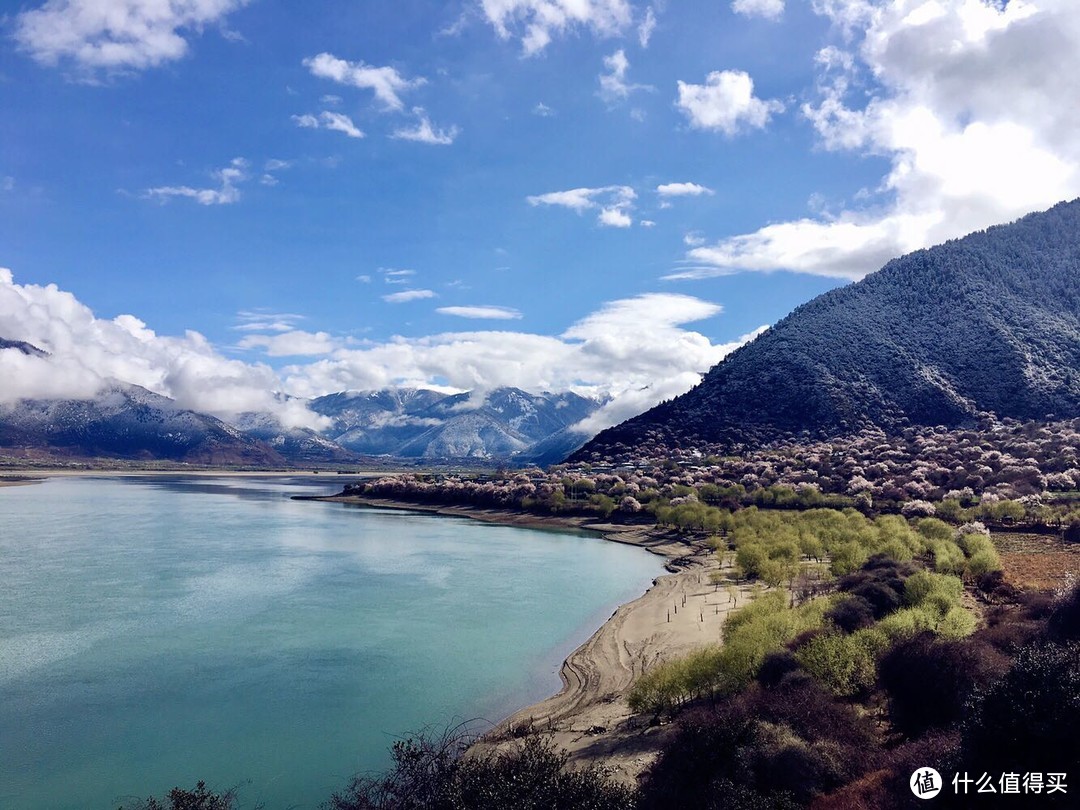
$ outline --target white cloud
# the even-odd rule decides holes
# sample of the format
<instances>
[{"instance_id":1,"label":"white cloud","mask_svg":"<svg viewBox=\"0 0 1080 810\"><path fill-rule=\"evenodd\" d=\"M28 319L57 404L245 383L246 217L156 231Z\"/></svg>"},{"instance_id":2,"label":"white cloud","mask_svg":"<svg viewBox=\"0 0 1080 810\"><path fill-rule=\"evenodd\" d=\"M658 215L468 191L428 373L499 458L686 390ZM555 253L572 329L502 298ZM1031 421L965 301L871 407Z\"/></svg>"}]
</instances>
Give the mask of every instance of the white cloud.
<instances>
[{"instance_id":1,"label":"white cloud","mask_svg":"<svg viewBox=\"0 0 1080 810\"><path fill-rule=\"evenodd\" d=\"M638 27L638 33L639 43L642 48L647 48L657 25L654 9L650 6L647 10L645 15Z\"/></svg>"},{"instance_id":2,"label":"white cloud","mask_svg":"<svg viewBox=\"0 0 1080 810\"><path fill-rule=\"evenodd\" d=\"M1080 96L1080 6L1071 0L995 3L972 0L909 1L817 0L815 9L829 18L849 41L845 50L832 46L819 52L817 62L821 72L817 103L804 104L803 113L816 129L826 149L888 157L892 166L872 198L833 216L777 223L691 251L686 259L698 267L675 275L695 278L740 270L791 270L850 279L860 278L892 257L956 237L1080 195L1080 107L1067 101Z\"/></svg>"},{"instance_id":3,"label":"white cloud","mask_svg":"<svg viewBox=\"0 0 1080 810\"><path fill-rule=\"evenodd\" d=\"M322 111L318 117L311 114L294 115L290 117L298 127L317 129L321 128L341 132L351 138L364 138L366 134L357 127L349 116L341 113L330 111Z\"/></svg>"},{"instance_id":4,"label":"white cloud","mask_svg":"<svg viewBox=\"0 0 1080 810\"><path fill-rule=\"evenodd\" d=\"M734 12L749 17L761 17L775 21L782 17L785 6L784 0L733 0L731 7Z\"/></svg>"},{"instance_id":5,"label":"white cloud","mask_svg":"<svg viewBox=\"0 0 1080 810\"><path fill-rule=\"evenodd\" d=\"M25 398L90 398L114 380L132 383L175 399L180 406L225 416L248 410L273 411L289 425L320 426L323 420L295 403L285 403L274 393L281 390L281 382L269 366L228 359L220 355L200 333L189 331L182 336L160 336L133 315L121 315L110 320L98 318L72 295L54 286L17 285L10 270L0 268L0 335L30 343L50 353L48 357L29 357L17 351L0 351L0 402L11 402Z\"/></svg>"},{"instance_id":6,"label":"white cloud","mask_svg":"<svg viewBox=\"0 0 1080 810\"><path fill-rule=\"evenodd\" d=\"M384 295L381 297L385 302L392 303L403 303L418 300L436 297L436 293L428 289L411 289Z\"/></svg>"},{"instance_id":7,"label":"white cloud","mask_svg":"<svg viewBox=\"0 0 1080 810\"><path fill-rule=\"evenodd\" d=\"M71 294L55 288L15 284L9 270L0 269L0 336L31 343L51 353L47 358L29 357L17 351L0 351L0 400L91 397L112 379L130 382L176 399L182 406L225 416L248 410L269 410L291 425L318 427L323 423L295 400L287 401L273 392L304 398L345 390L369 390L398 385L487 390L501 386L516 386L532 392L570 390L616 398L581 430L596 431L685 391L741 341L719 345L683 325L719 315L721 306L691 296L655 293L609 302L556 336L506 331L451 332L423 337L361 343L295 328L300 315L253 310L240 313L241 345L273 356L323 354L318 360L288 366L278 375L268 365L224 358L202 335L190 331L179 337L160 336L132 315L100 320ZM475 307L468 317L479 317L486 310L512 311L504 307Z\"/></svg>"},{"instance_id":8,"label":"white cloud","mask_svg":"<svg viewBox=\"0 0 1080 810\"><path fill-rule=\"evenodd\" d=\"M0 188L5 192L10 192L14 190L16 185L16 182L13 176L8 175L3 177L0 181Z\"/></svg>"},{"instance_id":9,"label":"white cloud","mask_svg":"<svg viewBox=\"0 0 1080 810\"><path fill-rule=\"evenodd\" d=\"M636 192L629 186L616 185L596 188L580 188L526 197L531 206L556 206L569 208L580 214L587 210L599 209L598 222L604 226L625 228L631 225L630 213L633 209Z\"/></svg>"},{"instance_id":10,"label":"white cloud","mask_svg":"<svg viewBox=\"0 0 1080 810\"><path fill-rule=\"evenodd\" d=\"M623 49L619 49L614 53L604 58L603 62L609 73L598 76L600 87L598 94L608 104L627 99L634 90L653 90L650 86L627 83L626 78L629 67L629 62Z\"/></svg>"},{"instance_id":11,"label":"white cloud","mask_svg":"<svg viewBox=\"0 0 1080 810\"><path fill-rule=\"evenodd\" d=\"M303 60L303 64L315 76L332 80L345 85L372 90L376 98L389 110L401 111L405 108L400 94L427 83L425 78L405 79L395 68L370 66L362 62L350 62L325 52Z\"/></svg>"},{"instance_id":12,"label":"white cloud","mask_svg":"<svg viewBox=\"0 0 1080 810\"><path fill-rule=\"evenodd\" d=\"M610 36L622 33L632 22L632 8L627 0L479 0L481 10L500 38L520 37L525 55L534 55L545 49L555 35L560 35L578 28L586 28L601 36Z\"/></svg>"},{"instance_id":13,"label":"white cloud","mask_svg":"<svg viewBox=\"0 0 1080 810\"><path fill-rule=\"evenodd\" d=\"M655 227L656 223L654 220L643 219L638 222L641 227L650 228Z\"/></svg>"},{"instance_id":14,"label":"white cloud","mask_svg":"<svg viewBox=\"0 0 1080 810\"><path fill-rule=\"evenodd\" d=\"M709 72L704 86L678 81L678 106L694 128L719 131L732 137L744 128L765 128L772 114L784 111L784 105L776 100L761 100L753 95L753 81L745 71L726 70Z\"/></svg>"},{"instance_id":15,"label":"white cloud","mask_svg":"<svg viewBox=\"0 0 1080 810\"><path fill-rule=\"evenodd\" d=\"M275 313L264 310L243 310L237 313L237 324L231 328L241 331L260 331L285 332L294 330L298 322L304 320L304 316L291 313Z\"/></svg>"},{"instance_id":16,"label":"white cloud","mask_svg":"<svg viewBox=\"0 0 1080 810\"><path fill-rule=\"evenodd\" d=\"M657 194L664 198L682 196L689 196L714 195L713 190L701 185L691 182L677 182L675 183L662 184L656 187Z\"/></svg>"},{"instance_id":17,"label":"white cloud","mask_svg":"<svg viewBox=\"0 0 1080 810\"><path fill-rule=\"evenodd\" d=\"M470 305L468 306L450 306L437 308L436 312L447 315L475 319L484 319L507 320L519 319L523 316L518 310L508 307L488 305Z\"/></svg>"},{"instance_id":18,"label":"white cloud","mask_svg":"<svg viewBox=\"0 0 1080 810\"><path fill-rule=\"evenodd\" d=\"M538 102L533 109L534 114L541 117L552 117L555 115L555 111L550 107L542 102Z\"/></svg>"},{"instance_id":19,"label":"white cloud","mask_svg":"<svg viewBox=\"0 0 1080 810\"><path fill-rule=\"evenodd\" d=\"M435 129L423 108L413 107L413 113L418 117L418 122L414 128L400 128L394 131L390 137L396 139L401 139L434 145L449 145L453 143L460 131L457 126L451 126L449 130Z\"/></svg>"},{"instance_id":20,"label":"white cloud","mask_svg":"<svg viewBox=\"0 0 1080 810\"><path fill-rule=\"evenodd\" d=\"M220 187L215 189L199 189L188 186L164 186L147 189L143 194L144 198L157 200L163 203L174 197L191 198L199 204L208 206L230 204L238 202L241 196L238 184L248 179L247 170L249 164L244 158L238 157L232 160L229 166L213 172L213 176L220 181Z\"/></svg>"},{"instance_id":21,"label":"white cloud","mask_svg":"<svg viewBox=\"0 0 1080 810\"><path fill-rule=\"evenodd\" d=\"M610 227L625 228L629 228L632 224L632 220L630 216L624 209L617 207L608 207L602 209L598 217L598 222L602 225Z\"/></svg>"},{"instance_id":22,"label":"white cloud","mask_svg":"<svg viewBox=\"0 0 1080 810\"><path fill-rule=\"evenodd\" d=\"M750 335L728 344L713 344L705 335L683 328L684 324L718 315L720 306L689 296L653 293L608 303L571 326L559 337L508 331L453 332L418 338L397 338L359 348L338 350L332 357L284 369L290 392L308 397L339 390L369 390L392 386L428 386L436 381L459 390L487 390L500 386L516 386L532 392L574 390L584 394L615 397L603 412L579 427L582 431L595 432L691 388L705 372Z\"/></svg>"},{"instance_id":23,"label":"white cloud","mask_svg":"<svg viewBox=\"0 0 1080 810\"><path fill-rule=\"evenodd\" d=\"M327 111L323 111L320 116L323 127L330 130L341 132L352 138L361 138L365 137L364 132L357 128L349 116L341 113Z\"/></svg>"},{"instance_id":24,"label":"white cloud","mask_svg":"<svg viewBox=\"0 0 1080 810\"><path fill-rule=\"evenodd\" d=\"M20 13L15 18L15 40L39 63L52 66L68 59L84 70L144 69L183 57L189 48L184 33L201 31L203 27L221 21L228 14L247 4L248 0L49 0L40 8Z\"/></svg>"},{"instance_id":25,"label":"white cloud","mask_svg":"<svg viewBox=\"0 0 1080 810\"><path fill-rule=\"evenodd\" d=\"M385 268L379 267L378 271L383 277L386 284L403 284L410 283L410 278L416 275L416 271L411 269L403 269Z\"/></svg>"},{"instance_id":26,"label":"white cloud","mask_svg":"<svg viewBox=\"0 0 1080 810\"><path fill-rule=\"evenodd\" d=\"M262 349L268 356L275 357L309 355L326 355L343 344L326 332L308 332L300 330L291 330L272 335L255 334L246 336L239 341L238 347L242 349Z\"/></svg>"}]
</instances>

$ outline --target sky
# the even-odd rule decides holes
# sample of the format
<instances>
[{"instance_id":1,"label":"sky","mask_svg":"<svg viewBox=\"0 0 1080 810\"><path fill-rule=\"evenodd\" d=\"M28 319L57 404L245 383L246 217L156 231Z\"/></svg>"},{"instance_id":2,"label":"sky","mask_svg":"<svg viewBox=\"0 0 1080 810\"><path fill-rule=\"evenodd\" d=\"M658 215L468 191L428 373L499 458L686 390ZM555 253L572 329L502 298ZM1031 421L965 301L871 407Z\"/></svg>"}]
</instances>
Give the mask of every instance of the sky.
<instances>
[{"instance_id":1,"label":"sky","mask_svg":"<svg viewBox=\"0 0 1080 810\"><path fill-rule=\"evenodd\" d=\"M477 391L511 384L533 392L570 389L614 398L591 428L623 419L686 390L730 351L820 292L858 280L893 257L1080 196L1080 5L1073 0L652 0L307 0L7 0L0 7L0 266L0 335L49 350L48 359L0 350L0 402L27 397L90 396L110 378L136 383L208 412L273 409L289 424L320 424L295 397L397 386Z\"/></svg>"}]
</instances>

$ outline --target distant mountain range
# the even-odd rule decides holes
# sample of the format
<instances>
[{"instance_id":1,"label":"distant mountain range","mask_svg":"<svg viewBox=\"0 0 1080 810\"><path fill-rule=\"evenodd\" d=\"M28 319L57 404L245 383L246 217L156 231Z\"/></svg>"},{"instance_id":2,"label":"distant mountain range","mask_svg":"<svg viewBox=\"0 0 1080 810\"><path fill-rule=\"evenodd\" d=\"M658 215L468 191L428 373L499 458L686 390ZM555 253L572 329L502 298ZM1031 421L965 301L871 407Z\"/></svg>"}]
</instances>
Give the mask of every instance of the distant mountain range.
<instances>
[{"instance_id":1,"label":"distant mountain range","mask_svg":"<svg viewBox=\"0 0 1080 810\"><path fill-rule=\"evenodd\" d=\"M476 398L470 393L447 395L424 389L401 389L364 393L341 393L317 398L310 403L311 410L335 420L325 434L343 447L360 454L432 459L503 458L538 462L557 461L582 444L587 436L569 431L570 427L596 411L604 402L569 393L533 395L516 388L503 387Z\"/></svg>"},{"instance_id":2,"label":"distant mountain range","mask_svg":"<svg viewBox=\"0 0 1080 810\"><path fill-rule=\"evenodd\" d=\"M163 460L205 465L238 465L285 466L286 458L270 446L211 416L180 408L174 401L134 385L115 383L90 400L22 400L14 404L0 404L0 453L13 452L23 456L72 458L103 457L143 460Z\"/></svg>"},{"instance_id":3,"label":"distant mountain range","mask_svg":"<svg viewBox=\"0 0 1080 810\"><path fill-rule=\"evenodd\" d=\"M515 388L500 388L481 396L414 389L337 393L310 401L309 408L333 421L322 433L306 428L286 428L270 413L244 413L227 423L215 417L182 408L174 401L134 385L116 382L89 400L24 400L0 406L0 455L71 458L97 457L172 461L195 464L276 466L354 463L369 456L390 456L404 459L494 461L549 463L560 459L583 443L587 437L568 429L603 404L571 393L532 395ZM0 349L46 356L44 351L27 343L0 339Z\"/></svg>"},{"instance_id":4,"label":"distant mountain range","mask_svg":"<svg viewBox=\"0 0 1080 810\"><path fill-rule=\"evenodd\" d=\"M911 424L961 426L981 413L1025 419L1080 417L1080 201L1072 201L1022 219L896 259L863 280L814 298L713 368L695 389L599 434L572 457L579 461L680 447L708 446L721 450L737 450L792 436L821 437L849 433L871 424L893 432Z\"/></svg>"}]
</instances>

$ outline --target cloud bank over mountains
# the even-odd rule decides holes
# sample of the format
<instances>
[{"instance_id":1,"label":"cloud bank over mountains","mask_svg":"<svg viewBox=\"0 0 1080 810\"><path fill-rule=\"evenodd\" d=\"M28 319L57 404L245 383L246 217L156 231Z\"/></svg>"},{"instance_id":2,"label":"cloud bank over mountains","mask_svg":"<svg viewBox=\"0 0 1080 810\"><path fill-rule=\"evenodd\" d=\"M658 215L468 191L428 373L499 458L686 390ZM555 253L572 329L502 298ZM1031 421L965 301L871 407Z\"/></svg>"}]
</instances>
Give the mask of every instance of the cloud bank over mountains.
<instances>
[{"instance_id":1,"label":"cloud bank over mountains","mask_svg":"<svg viewBox=\"0 0 1080 810\"><path fill-rule=\"evenodd\" d=\"M718 345L684 325L720 315L721 306L688 295L652 293L609 302L556 336L507 331L452 332L378 342L339 338L324 332L308 332L295 328L300 316L241 312L239 329L245 334L233 351L258 351L268 357L306 355L317 359L276 370L267 363L229 357L194 330L179 336L161 336L132 314L100 319L72 294L55 287L16 283L11 271L0 267L0 336L33 344L49 353L46 357L29 356L16 349L0 350L0 403L29 398L90 398L112 381L130 382L176 400L183 407L226 417L244 411L271 411L288 427L323 427L324 418L308 411L302 400L336 391L410 387L485 391L507 385L534 392L570 390L613 398L580 429L595 432L691 388L710 367L754 335ZM494 307L473 307L444 313L473 318L519 318L521 313Z\"/></svg>"},{"instance_id":2,"label":"cloud bank over mountains","mask_svg":"<svg viewBox=\"0 0 1080 810\"><path fill-rule=\"evenodd\" d=\"M1008 3L977 0L815 0L813 8L832 23L837 43L819 49L817 87L800 109L826 150L887 158L892 166L877 188L866 190L836 214L772 223L757 230L693 248L686 256L688 269L671 274L670 279L696 279L736 272L785 270L857 280L894 257L996 224L1080 195L1080 144L1074 136L1080 123L1080 107L1061 101L1080 94L1080 20L1074 0L1012 0ZM749 77L711 73L706 87L680 84L680 103L694 126L715 128L730 135L741 124L762 126L768 114L750 93ZM780 17L784 3L736 0L736 11Z\"/></svg>"}]
</instances>

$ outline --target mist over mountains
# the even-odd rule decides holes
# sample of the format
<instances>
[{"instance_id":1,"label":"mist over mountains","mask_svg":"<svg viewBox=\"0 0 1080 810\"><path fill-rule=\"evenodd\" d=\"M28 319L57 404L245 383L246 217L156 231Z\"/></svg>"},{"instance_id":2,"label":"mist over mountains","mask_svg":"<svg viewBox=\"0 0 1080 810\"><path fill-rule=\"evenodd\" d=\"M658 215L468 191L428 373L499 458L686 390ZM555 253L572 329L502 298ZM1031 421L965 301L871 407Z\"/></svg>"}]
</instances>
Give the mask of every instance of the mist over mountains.
<instances>
[{"instance_id":1,"label":"mist over mountains","mask_svg":"<svg viewBox=\"0 0 1080 810\"><path fill-rule=\"evenodd\" d=\"M587 435L569 429L604 403L570 393L532 395L518 389L502 388L483 394L447 394L425 389L398 389L373 392L344 392L318 398L307 405L329 423L325 430L283 425L275 413L246 411L227 421L181 407L173 400L136 385L116 382L89 399L26 399L0 405L0 454L37 458L115 458L146 461L160 460L194 464L279 466L353 463L372 456L389 456L401 459L534 462L547 463L559 460L585 442ZM5 340L0 348L35 353L37 347Z\"/></svg>"},{"instance_id":2,"label":"mist over mountains","mask_svg":"<svg viewBox=\"0 0 1080 810\"><path fill-rule=\"evenodd\" d=\"M860 282L828 292L799 307L772 328L722 361L693 390L601 433L572 457L579 461L676 446L707 446L730 452L788 437L822 438L873 425L892 433L909 425L962 425L985 413L1023 419L1080 417L1080 201L1071 201L1042 212L893 260Z\"/></svg>"}]
</instances>

